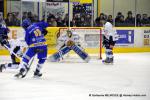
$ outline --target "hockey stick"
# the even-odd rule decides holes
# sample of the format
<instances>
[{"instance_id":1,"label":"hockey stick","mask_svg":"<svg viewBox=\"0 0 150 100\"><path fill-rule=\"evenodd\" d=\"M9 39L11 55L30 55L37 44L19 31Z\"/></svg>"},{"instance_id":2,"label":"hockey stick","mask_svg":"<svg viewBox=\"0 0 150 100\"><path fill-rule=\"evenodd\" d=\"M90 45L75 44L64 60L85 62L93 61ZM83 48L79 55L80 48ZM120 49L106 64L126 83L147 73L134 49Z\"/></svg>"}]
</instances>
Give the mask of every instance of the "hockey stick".
<instances>
[{"instance_id":1,"label":"hockey stick","mask_svg":"<svg viewBox=\"0 0 150 100\"><path fill-rule=\"evenodd\" d=\"M21 69L19 73L14 76L15 77L20 78L24 78L27 74L29 71L32 64L34 60L34 57L36 56L32 57L30 62L27 68L25 69L27 70L25 74L24 75L21 73Z\"/></svg>"},{"instance_id":2,"label":"hockey stick","mask_svg":"<svg viewBox=\"0 0 150 100\"><path fill-rule=\"evenodd\" d=\"M10 48L6 45L3 46L9 50L7 51L9 51L14 55L20 60L22 59L17 55L17 54L10 50Z\"/></svg>"},{"instance_id":3,"label":"hockey stick","mask_svg":"<svg viewBox=\"0 0 150 100\"><path fill-rule=\"evenodd\" d=\"M61 51L59 51L59 53L61 60L63 60L63 56Z\"/></svg>"},{"instance_id":4,"label":"hockey stick","mask_svg":"<svg viewBox=\"0 0 150 100\"><path fill-rule=\"evenodd\" d=\"M30 62L28 66L28 69L24 77L26 76L29 71L32 64L33 64L34 58L36 56L32 57Z\"/></svg>"},{"instance_id":5,"label":"hockey stick","mask_svg":"<svg viewBox=\"0 0 150 100\"><path fill-rule=\"evenodd\" d=\"M32 57L32 58L29 65L28 64L28 68L30 68L34 60L34 57L36 56Z\"/></svg>"}]
</instances>

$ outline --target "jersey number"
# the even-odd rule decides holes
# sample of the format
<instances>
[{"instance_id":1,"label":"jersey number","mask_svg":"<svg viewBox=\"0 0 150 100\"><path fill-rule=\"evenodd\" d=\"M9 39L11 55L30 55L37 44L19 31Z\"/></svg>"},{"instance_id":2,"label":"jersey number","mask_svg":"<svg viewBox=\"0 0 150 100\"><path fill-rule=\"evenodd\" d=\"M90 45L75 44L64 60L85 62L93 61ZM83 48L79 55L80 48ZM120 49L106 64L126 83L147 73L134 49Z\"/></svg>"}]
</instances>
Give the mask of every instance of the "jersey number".
<instances>
[{"instance_id":1,"label":"jersey number","mask_svg":"<svg viewBox=\"0 0 150 100\"><path fill-rule=\"evenodd\" d=\"M36 37L41 36L41 31L38 29L37 28L34 32L34 33Z\"/></svg>"}]
</instances>

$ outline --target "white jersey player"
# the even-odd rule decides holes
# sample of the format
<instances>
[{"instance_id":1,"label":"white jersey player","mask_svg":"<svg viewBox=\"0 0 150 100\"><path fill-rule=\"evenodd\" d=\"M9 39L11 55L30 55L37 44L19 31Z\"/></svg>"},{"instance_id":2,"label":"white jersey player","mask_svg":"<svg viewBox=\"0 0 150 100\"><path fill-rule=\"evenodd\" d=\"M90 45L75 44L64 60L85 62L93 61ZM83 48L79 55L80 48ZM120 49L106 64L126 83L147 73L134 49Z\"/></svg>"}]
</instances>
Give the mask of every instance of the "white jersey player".
<instances>
[{"instance_id":1,"label":"white jersey player","mask_svg":"<svg viewBox=\"0 0 150 100\"><path fill-rule=\"evenodd\" d=\"M79 42L80 38L80 37L77 33L70 30L69 31L68 29L66 34L62 34L58 37L57 42L57 48L58 50L63 47L66 46L68 41L73 41L76 45L80 45L80 40Z\"/></svg>"},{"instance_id":2,"label":"white jersey player","mask_svg":"<svg viewBox=\"0 0 150 100\"><path fill-rule=\"evenodd\" d=\"M26 47L27 47L25 41L22 39L10 39L9 41L10 47L9 51L10 49L10 54L12 62L11 63L1 64L0 67L0 71L1 73L3 69L8 69L6 68L13 69L17 69L18 68L20 63L20 59L17 58L19 57L17 57L13 54L14 52L17 56L22 57L23 53L24 52Z\"/></svg>"},{"instance_id":3,"label":"white jersey player","mask_svg":"<svg viewBox=\"0 0 150 100\"><path fill-rule=\"evenodd\" d=\"M59 35L61 36L58 38L58 45L57 43L58 52L57 52L50 57L51 61L59 61L61 57L62 58L64 57L62 56L66 54L71 50L72 50L78 54L84 61L88 62L90 60L88 54L84 52L84 51L81 47L80 43L79 39L80 41L80 36L74 32L70 30L69 31L68 29L66 34Z\"/></svg>"},{"instance_id":4,"label":"white jersey player","mask_svg":"<svg viewBox=\"0 0 150 100\"><path fill-rule=\"evenodd\" d=\"M106 22L104 25L103 36L103 46L105 46L105 49L106 59L102 61L105 63L113 63L114 58L113 55L113 48L115 44L118 39L118 36L116 30L114 30L112 24L110 22Z\"/></svg>"}]
</instances>

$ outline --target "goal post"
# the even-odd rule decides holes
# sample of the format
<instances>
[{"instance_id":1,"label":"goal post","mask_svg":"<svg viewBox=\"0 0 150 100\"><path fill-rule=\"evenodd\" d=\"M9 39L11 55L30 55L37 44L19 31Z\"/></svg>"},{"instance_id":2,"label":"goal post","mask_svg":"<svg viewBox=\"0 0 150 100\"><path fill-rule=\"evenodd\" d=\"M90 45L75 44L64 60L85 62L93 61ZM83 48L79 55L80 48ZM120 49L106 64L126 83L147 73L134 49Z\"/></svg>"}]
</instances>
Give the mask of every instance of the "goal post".
<instances>
[{"instance_id":1,"label":"goal post","mask_svg":"<svg viewBox=\"0 0 150 100\"><path fill-rule=\"evenodd\" d=\"M102 29L99 27L70 27L69 29L70 29L74 32L80 36L80 41L81 45L85 50L91 57L95 57L99 59L102 59ZM59 28L59 35L66 34L68 29L68 28Z\"/></svg>"}]
</instances>

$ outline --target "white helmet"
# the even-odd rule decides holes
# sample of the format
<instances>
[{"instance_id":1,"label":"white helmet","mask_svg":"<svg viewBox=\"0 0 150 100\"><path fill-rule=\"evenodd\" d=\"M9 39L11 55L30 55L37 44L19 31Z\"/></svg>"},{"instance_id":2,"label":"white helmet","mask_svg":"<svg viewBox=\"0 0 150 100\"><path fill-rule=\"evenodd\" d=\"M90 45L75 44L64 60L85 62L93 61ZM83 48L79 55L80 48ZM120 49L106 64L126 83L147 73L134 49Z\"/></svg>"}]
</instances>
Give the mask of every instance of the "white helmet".
<instances>
[{"instance_id":1,"label":"white helmet","mask_svg":"<svg viewBox=\"0 0 150 100\"><path fill-rule=\"evenodd\" d=\"M106 22L104 26L104 30L110 33L111 32L113 31L113 27L111 23L110 22Z\"/></svg>"}]
</instances>

